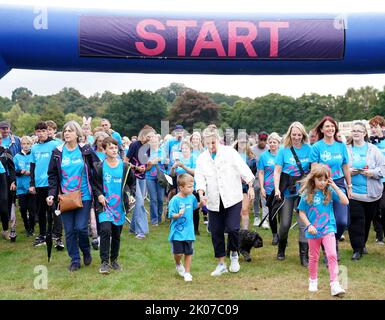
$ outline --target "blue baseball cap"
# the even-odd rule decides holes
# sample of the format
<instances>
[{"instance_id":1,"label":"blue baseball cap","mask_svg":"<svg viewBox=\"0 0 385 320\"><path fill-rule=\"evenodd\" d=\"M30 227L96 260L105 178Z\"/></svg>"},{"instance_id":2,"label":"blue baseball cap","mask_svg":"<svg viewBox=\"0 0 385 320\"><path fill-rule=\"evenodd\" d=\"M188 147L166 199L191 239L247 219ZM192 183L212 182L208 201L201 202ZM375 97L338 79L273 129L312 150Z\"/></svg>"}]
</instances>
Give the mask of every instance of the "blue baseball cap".
<instances>
[{"instance_id":1,"label":"blue baseball cap","mask_svg":"<svg viewBox=\"0 0 385 320\"><path fill-rule=\"evenodd\" d=\"M174 129L175 130L182 130L185 128L181 125L176 125Z\"/></svg>"}]
</instances>

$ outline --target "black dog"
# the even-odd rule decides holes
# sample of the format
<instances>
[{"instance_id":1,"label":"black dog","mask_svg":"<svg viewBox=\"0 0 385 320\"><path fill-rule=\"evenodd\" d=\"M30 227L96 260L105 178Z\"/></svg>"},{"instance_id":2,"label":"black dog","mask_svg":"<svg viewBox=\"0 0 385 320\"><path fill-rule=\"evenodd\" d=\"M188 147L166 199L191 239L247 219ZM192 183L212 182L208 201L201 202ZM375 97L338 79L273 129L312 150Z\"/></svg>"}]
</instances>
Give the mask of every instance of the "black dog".
<instances>
[{"instance_id":1,"label":"black dog","mask_svg":"<svg viewBox=\"0 0 385 320\"><path fill-rule=\"evenodd\" d=\"M244 257L245 261L250 262L251 258L250 253L252 248L258 248L263 247L263 240L257 232L246 230L240 230L239 234L240 250L240 254Z\"/></svg>"}]
</instances>

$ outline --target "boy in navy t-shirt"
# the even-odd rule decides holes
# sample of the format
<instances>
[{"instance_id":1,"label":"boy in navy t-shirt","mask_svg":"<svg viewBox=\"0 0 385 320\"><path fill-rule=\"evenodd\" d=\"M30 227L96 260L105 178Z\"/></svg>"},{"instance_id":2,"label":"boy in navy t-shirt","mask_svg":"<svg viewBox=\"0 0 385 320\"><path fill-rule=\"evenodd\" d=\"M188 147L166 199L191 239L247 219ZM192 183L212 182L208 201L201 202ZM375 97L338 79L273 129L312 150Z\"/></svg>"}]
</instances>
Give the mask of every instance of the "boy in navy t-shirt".
<instances>
[{"instance_id":1,"label":"boy in navy t-shirt","mask_svg":"<svg viewBox=\"0 0 385 320\"><path fill-rule=\"evenodd\" d=\"M171 220L170 229L168 240L172 242L172 249L176 265L176 269L179 275L183 276L185 281L192 281L192 276L190 272L191 263L193 251L193 243L195 239L193 216L193 211L199 206L195 196L192 194L194 189L194 178L185 172L177 177L177 182L179 193L172 198L169 203L169 211L168 215ZM184 267L181 261L183 254L185 266Z\"/></svg>"}]
</instances>

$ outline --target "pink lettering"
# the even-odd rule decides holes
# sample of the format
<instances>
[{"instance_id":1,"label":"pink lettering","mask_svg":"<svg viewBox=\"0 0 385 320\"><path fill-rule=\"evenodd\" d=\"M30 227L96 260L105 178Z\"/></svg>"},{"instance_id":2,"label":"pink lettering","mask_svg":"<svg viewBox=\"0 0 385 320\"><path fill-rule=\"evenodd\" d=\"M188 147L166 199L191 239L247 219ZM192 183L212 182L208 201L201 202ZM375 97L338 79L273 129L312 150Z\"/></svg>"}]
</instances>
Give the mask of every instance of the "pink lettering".
<instances>
[{"instance_id":1,"label":"pink lettering","mask_svg":"<svg viewBox=\"0 0 385 320\"><path fill-rule=\"evenodd\" d=\"M143 42L135 42L135 45L138 51L143 54L149 56L155 56L161 54L165 49L166 44L163 36L157 33L151 32L146 31L146 26L151 25L155 26L159 30L165 30L164 25L160 21L153 19L146 19L139 22L137 26L136 30L139 36L147 40L151 40L156 42L155 48L151 49L152 48L147 48Z\"/></svg>"},{"instance_id":2,"label":"pink lettering","mask_svg":"<svg viewBox=\"0 0 385 320\"><path fill-rule=\"evenodd\" d=\"M202 49L215 49L219 57L225 57L226 55L221 39L215 25L214 21L208 21L203 23L194 47L192 51L191 56L199 56ZM210 33L213 40L211 41L206 41L206 36Z\"/></svg>"},{"instance_id":3,"label":"pink lettering","mask_svg":"<svg viewBox=\"0 0 385 320\"><path fill-rule=\"evenodd\" d=\"M259 22L259 27L264 28L269 28L270 30L270 57L278 57L278 46L279 36L278 32L280 28L288 28L289 26L289 22L270 22L264 21L266 22Z\"/></svg>"},{"instance_id":4,"label":"pink lettering","mask_svg":"<svg viewBox=\"0 0 385 320\"><path fill-rule=\"evenodd\" d=\"M251 22L239 21L232 21L228 23L228 38L229 36L228 45L228 57L236 57L236 51L237 43L242 43L247 52L248 56L253 57L258 57L252 44L252 41L256 39L257 33L257 29L255 25ZM237 35L237 28L244 28L248 29L248 35Z\"/></svg>"}]
</instances>

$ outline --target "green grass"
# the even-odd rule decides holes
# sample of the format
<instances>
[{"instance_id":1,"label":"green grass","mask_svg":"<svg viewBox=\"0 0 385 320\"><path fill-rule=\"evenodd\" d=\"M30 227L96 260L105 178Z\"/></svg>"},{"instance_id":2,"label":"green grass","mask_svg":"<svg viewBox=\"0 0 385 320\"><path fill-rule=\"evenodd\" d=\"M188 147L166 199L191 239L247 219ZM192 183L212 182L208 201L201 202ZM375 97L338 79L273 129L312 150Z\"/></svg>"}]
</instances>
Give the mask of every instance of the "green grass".
<instances>
[{"instance_id":1,"label":"green grass","mask_svg":"<svg viewBox=\"0 0 385 320\"><path fill-rule=\"evenodd\" d=\"M216 265L210 236L205 230L205 225L201 225L201 235L197 237L191 272L193 276L193 282L187 284L176 273L168 239L168 224L162 224L158 227L150 227L150 233L145 240L137 240L124 228L121 241L120 262L124 270L105 276L98 274L100 262L99 251L92 251L93 263L88 267L83 266L79 271L71 273L66 269L70 261L66 251L58 252L53 248L52 261L47 263L46 246L32 248L32 238L28 238L24 235L20 217L18 223L18 236L16 244L0 240L0 299L168 299L230 299L250 300L255 299L330 299L327 270L321 261L319 267L319 292L314 294L308 293L307 288L308 271L300 266L298 255L298 229L290 230L289 241L285 261L276 261L276 248L271 245L272 236L270 230L259 231L264 240L264 247L252 251L252 262L248 263L241 258L241 271L236 274L229 273L215 279L209 275ZM341 265L346 266L348 273L348 287L345 299L385 299L385 292L383 286L385 282L385 247L375 245L373 231L368 241L369 255L365 255L359 262L350 261L352 253L348 239L340 244ZM44 290L33 289L35 276L34 269L36 265L45 265L48 269L48 289Z\"/></svg>"}]
</instances>

